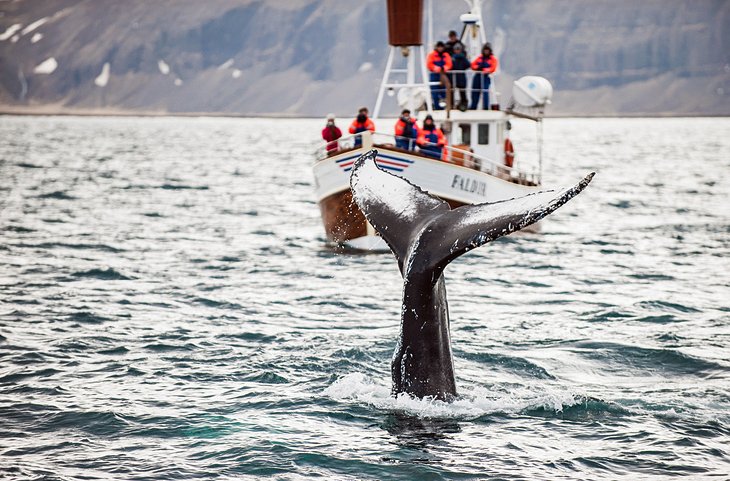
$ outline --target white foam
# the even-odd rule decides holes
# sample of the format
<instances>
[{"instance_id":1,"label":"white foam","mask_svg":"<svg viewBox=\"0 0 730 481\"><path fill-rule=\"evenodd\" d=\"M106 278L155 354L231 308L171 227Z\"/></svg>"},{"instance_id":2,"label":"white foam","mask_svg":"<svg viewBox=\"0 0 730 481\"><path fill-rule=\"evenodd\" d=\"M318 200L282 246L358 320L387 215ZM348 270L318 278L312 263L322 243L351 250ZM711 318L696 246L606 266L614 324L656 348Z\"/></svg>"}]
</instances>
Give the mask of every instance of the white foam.
<instances>
[{"instance_id":1,"label":"white foam","mask_svg":"<svg viewBox=\"0 0 730 481\"><path fill-rule=\"evenodd\" d=\"M58 65L57 61L54 57L50 57L38 65L34 69L34 73L46 75L51 74L57 69Z\"/></svg>"},{"instance_id":2,"label":"white foam","mask_svg":"<svg viewBox=\"0 0 730 481\"><path fill-rule=\"evenodd\" d=\"M17 23L19 24L14 24L7 28L5 32L1 34L0 35L0 41L4 41L10 39L16 32L22 28L22 24Z\"/></svg>"},{"instance_id":3,"label":"white foam","mask_svg":"<svg viewBox=\"0 0 730 481\"><path fill-rule=\"evenodd\" d=\"M31 38L31 43L36 43L39 41L43 38L43 34L39 33L35 33Z\"/></svg>"},{"instance_id":4,"label":"white foam","mask_svg":"<svg viewBox=\"0 0 730 481\"><path fill-rule=\"evenodd\" d=\"M242 73L242 71L238 69L234 69L232 72L232 77L235 79L237 79L241 77Z\"/></svg>"},{"instance_id":5,"label":"white foam","mask_svg":"<svg viewBox=\"0 0 730 481\"><path fill-rule=\"evenodd\" d=\"M33 31L47 22L50 19L47 17L43 17L30 24L24 28L21 32L21 35L25 35L32 32Z\"/></svg>"},{"instance_id":6,"label":"white foam","mask_svg":"<svg viewBox=\"0 0 730 481\"><path fill-rule=\"evenodd\" d=\"M108 83L110 76L110 63L108 62L103 65L101 73L96 77L94 82L97 86L101 87L105 87Z\"/></svg>"},{"instance_id":7,"label":"white foam","mask_svg":"<svg viewBox=\"0 0 730 481\"><path fill-rule=\"evenodd\" d=\"M541 409L560 412L565 408L582 402L586 397L561 388L541 385L488 389L482 387L462 388L458 399L450 403L428 398L419 399L403 394L396 397L390 395L390 387L369 379L361 373L353 373L340 378L325 390L324 394L337 401L353 401L371 405L379 409L404 411L410 414L426 418L471 418L496 413L518 413L526 410Z\"/></svg>"},{"instance_id":8,"label":"white foam","mask_svg":"<svg viewBox=\"0 0 730 481\"><path fill-rule=\"evenodd\" d=\"M160 59L158 61L158 68L160 72L164 75L168 75L170 72L170 67L164 60Z\"/></svg>"}]
</instances>

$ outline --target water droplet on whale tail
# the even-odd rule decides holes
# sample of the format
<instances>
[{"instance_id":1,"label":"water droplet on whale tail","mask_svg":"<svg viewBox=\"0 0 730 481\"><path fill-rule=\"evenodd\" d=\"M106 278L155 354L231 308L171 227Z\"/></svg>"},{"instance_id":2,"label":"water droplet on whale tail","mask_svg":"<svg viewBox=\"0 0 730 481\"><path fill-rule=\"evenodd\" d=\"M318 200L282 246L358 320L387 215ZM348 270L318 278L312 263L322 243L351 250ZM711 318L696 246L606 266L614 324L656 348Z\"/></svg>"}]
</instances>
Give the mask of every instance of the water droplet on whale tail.
<instances>
[{"instance_id":1,"label":"water droplet on whale tail","mask_svg":"<svg viewBox=\"0 0 730 481\"><path fill-rule=\"evenodd\" d=\"M379 168L375 161L377 150L372 150L359 157L351 170L350 183L355 201L366 217L392 250L397 259L404 278L409 269L417 267L421 271L432 270L435 283L443 270L451 261L470 250L531 225L554 211L581 192L591 181L595 173L591 173L573 187L557 190L542 191L511 199L489 203L462 206L452 210L447 203L406 180Z\"/></svg>"}]
</instances>

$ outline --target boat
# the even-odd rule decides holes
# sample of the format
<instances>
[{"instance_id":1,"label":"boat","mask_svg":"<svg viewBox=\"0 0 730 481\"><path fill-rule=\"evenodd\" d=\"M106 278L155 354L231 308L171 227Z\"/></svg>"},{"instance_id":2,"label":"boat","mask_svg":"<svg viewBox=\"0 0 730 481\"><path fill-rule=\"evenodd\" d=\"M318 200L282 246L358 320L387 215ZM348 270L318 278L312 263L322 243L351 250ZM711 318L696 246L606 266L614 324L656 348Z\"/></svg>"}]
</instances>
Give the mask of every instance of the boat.
<instances>
[{"instance_id":1,"label":"boat","mask_svg":"<svg viewBox=\"0 0 730 481\"><path fill-rule=\"evenodd\" d=\"M540 190L542 183L542 124L545 108L552 96L552 87L546 79L536 76L526 76L514 81L511 99L505 108L500 107L499 94L493 86L489 90L491 102L487 109L468 110L455 108L449 77L442 74L438 82L429 81L426 67L426 55L422 40L423 0L388 0L389 53L372 117L378 129L341 137L317 150L313 170L316 196L328 242L336 245L361 250L387 250L387 246L354 203L349 184L349 174L356 159L373 148L377 150L376 163L382 168L405 179L449 203L452 209L463 205L498 201L521 196ZM393 128L394 124L379 118L386 97L394 97L400 108L407 108L416 114L421 124L428 114L442 129L447 142L437 159L412 145L410 138L408 148L399 148ZM481 0L466 0L470 10L459 17L463 25L460 40L465 47L469 59L476 58L486 41L481 10ZM514 148L510 137L511 121L516 117L529 119L535 122L538 140L537 159L513 158ZM439 84L445 88L447 95L439 105L434 105L430 89ZM471 95L471 71L463 71L467 76L467 89ZM432 6L429 0L427 14L431 26Z\"/></svg>"}]
</instances>

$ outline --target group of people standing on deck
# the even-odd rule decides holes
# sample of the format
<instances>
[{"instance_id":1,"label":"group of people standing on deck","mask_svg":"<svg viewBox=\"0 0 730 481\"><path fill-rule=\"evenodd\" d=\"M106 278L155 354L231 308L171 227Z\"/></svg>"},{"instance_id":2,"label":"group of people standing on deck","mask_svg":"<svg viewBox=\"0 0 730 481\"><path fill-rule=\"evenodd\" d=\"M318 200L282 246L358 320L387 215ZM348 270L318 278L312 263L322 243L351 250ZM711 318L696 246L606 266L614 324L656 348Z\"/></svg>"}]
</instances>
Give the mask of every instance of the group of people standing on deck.
<instances>
[{"instance_id":1,"label":"group of people standing on deck","mask_svg":"<svg viewBox=\"0 0 730 481\"><path fill-rule=\"evenodd\" d=\"M490 109L489 89L491 82L490 75L497 70L498 60L488 42L484 44L480 55L470 61L466 55L464 45L459 39L456 32L451 30L447 42L438 41L434 49L427 57L427 67L430 72L431 92L434 111L443 109L442 103L446 97L446 84L441 77L445 74L454 92L459 91L459 100L458 107L462 110L478 110L481 97L484 110ZM397 147L406 150L415 150L417 146L419 151L428 156L440 159L446 142L442 130L436 126L431 115L426 116L420 129L411 114L410 110L404 109L395 125L395 139ZM322 137L327 143L326 149L330 155L339 149L337 140L342 136L342 132L335 124L334 114L328 114L327 123L322 132ZM362 107L349 127L349 134L359 134L366 131L374 132L376 127L368 115L368 108ZM467 95L467 79L466 72L471 69L474 73L471 90L471 103ZM362 143L362 135L354 135L354 147L360 147Z\"/></svg>"},{"instance_id":2,"label":"group of people standing on deck","mask_svg":"<svg viewBox=\"0 0 730 481\"><path fill-rule=\"evenodd\" d=\"M464 45L459 39L456 32L452 30L449 34L448 42L437 41L434 49L427 57L427 67L430 71L431 93L434 110L444 109L441 104L446 100L446 85L441 76L445 74L452 87L452 92L459 91L459 100L458 107L463 110L469 109L474 110L478 109L480 96L483 100L483 109L489 109L489 88L491 84L491 74L497 70L498 60L494 54L490 43L484 44L480 55L470 61L466 55ZM470 69L475 72L472 79L471 96L470 104L467 94L467 88L466 72ZM437 81L438 85L434 85Z\"/></svg>"},{"instance_id":3,"label":"group of people standing on deck","mask_svg":"<svg viewBox=\"0 0 730 481\"><path fill-rule=\"evenodd\" d=\"M425 155L438 159L442 158L443 147L447 144L442 130L436 126L431 115L426 116L420 128L408 109L404 109L395 124L395 137L396 147L406 150L415 150L417 146L419 151ZM338 150L337 140L342 136L342 132L335 124L335 115L330 113L327 117L327 124L322 132L322 137L327 143L326 149L329 154ZM375 124L368 116L368 109L363 106L359 111L357 116L352 122L349 128L349 133L354 134L359 134L365 131L375 132ZM355 135L354 140L354 147L360 147L362 143L361 135Z\"/></svg>"}]
</instances>

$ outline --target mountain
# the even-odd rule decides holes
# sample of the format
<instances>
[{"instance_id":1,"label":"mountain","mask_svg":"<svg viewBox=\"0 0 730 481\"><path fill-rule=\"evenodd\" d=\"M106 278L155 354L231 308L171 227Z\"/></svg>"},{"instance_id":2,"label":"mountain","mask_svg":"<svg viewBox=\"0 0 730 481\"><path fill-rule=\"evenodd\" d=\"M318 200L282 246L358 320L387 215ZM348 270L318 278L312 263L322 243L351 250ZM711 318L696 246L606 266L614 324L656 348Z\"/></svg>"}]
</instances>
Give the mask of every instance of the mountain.
<instances>
[{"instance_id":1,"label":"mountain","mask_svg":"<svg viewBox=\"0 0 730 481\"><path fill-rule=\"evenodd\" d=\"M211 0L203 2L196 0L0 0L0 112L79 112L214 113L252 115L322 116L329 111L349 116L361 105L372 105L387 57L387 29L385 0ZM499 91L509 93L512 79L528 74L542 75L552 82L556 91L549 113L561 115L713 114L730 116L730 2L723 0L585 0L577 3L565 0L493 1L483 2L486 30L500 57L500 74L495 81ZM434 1L434 31L442 38L449 29L459 29L458 17L466 5L462 0Z\"/></svg>"}]
</instances>

